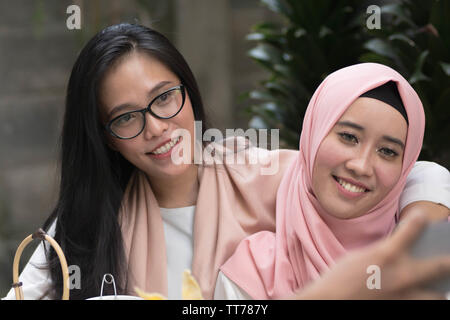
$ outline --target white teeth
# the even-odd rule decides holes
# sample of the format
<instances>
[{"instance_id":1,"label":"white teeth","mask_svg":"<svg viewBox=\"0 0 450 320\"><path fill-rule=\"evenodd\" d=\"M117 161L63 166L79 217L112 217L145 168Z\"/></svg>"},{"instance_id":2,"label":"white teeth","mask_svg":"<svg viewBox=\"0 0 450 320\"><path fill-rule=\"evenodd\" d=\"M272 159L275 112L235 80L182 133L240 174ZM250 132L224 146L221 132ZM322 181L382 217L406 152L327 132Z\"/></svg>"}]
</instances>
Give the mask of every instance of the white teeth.
<instances>
[{"instance_id":1,"label":"white teeth","mask_svg":"<svg viewBox=\"0 0 450 320\"><path fill-rule=\"evenodd\" d=\"M178 137L173 140L172 140L164 145L155 150L156 151L150 152L153 154L160 154L168 152L175 144L179 141L180 137Z\"/></svg>"},{"instance_id":2,"label":"white teeth","mask_svg":"<svg viewBox=\"0 0 450 320\"><path fill-rule=\"evenodd\" d=\"M367 189L359 187L349 183L339 178L337 178L338 181L341 186L345 189L351 192L358 193L366 192L364 191Z\"/></svg>"}]
</instances>

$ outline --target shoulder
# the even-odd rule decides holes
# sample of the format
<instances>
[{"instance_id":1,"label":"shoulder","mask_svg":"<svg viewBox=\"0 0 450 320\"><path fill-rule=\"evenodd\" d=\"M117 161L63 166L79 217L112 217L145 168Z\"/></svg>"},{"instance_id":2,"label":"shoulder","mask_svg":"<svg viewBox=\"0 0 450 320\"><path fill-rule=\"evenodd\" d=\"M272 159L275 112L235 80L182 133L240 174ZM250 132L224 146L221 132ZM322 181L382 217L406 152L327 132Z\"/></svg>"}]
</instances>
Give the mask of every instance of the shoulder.
<instances>
[{"instance_id":1,"label":"shoulder","mask_svg":"<svg viewBox=\"0 0 450 320\"><path fill-rule=\"evenodd\" d=\"M427 185L439 187L445 186L450 189L450 172L444 167L434 162L424 161L417 161L414 165L411 171L407 177L406 184L406 188L416 185L420 185L422 186Z\"/></svg>"},{"instance_id":2,"label":"shoulder","mask_svg":"<svg viewBox=\"0 0 450 320\"><path fill-rule=\"evenodd\" d=\"M210 168L212 164L217 169L222 169L229 172L233 172L237 174L258 174L264 176L278 176L283 174L285 170L298 154L297 150L282 149L270 150L258 147L251 144L249 140L243 137L231 137L218 142L212 143L205 147L203 151L203 165Z\"/></svg>"},{"instance_id":3,"label":"shoulder","mask_svg":"<svg viewBox=\"0 0 450 320\"><path fill-rule=\"evenodd\" d=\"M434 162L422 161L417 161L408 176L406 182L405 187L400 198L400 211L410 203L418 201L427 201L442 204L449 208L450 206L450 172L444 167Z\"/></svg>"},{"instance_id":4,"label":"shoulder","mask_svg":"<svg viewBox=\"0 0 450 320\"><path fill-rule=\"evenodd\" d=\"M443 178L450 180L450 175L449 170L448 170L444 167L434 162L426 161L417 161L414 165L410 175L416 175L423 174L437 176L435 177L442 175L442 179Z\"/></svg>"}]
</instances>

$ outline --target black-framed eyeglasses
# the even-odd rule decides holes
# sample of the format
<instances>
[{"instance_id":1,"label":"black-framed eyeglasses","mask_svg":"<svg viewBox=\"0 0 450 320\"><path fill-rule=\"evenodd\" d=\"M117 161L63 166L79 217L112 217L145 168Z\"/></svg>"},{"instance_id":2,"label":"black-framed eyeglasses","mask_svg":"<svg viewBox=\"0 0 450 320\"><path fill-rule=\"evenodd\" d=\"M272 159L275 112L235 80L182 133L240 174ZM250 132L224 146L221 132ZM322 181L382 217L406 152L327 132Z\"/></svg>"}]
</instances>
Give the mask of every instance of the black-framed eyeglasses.
<instances>
[{"instance_id":1,"label":"black-framed eyeglasses","mask_svg":"<svg viewBox=\"0 0 450 320\"><path fill-rule=\"evenodd\" d=\"M144 109L127 112L116 117L110 121L105 126L106 130L108 131L114 136L120 139L131 139L139 135L144 130L146 122L145 112L149 112L153 116L159 119L169 119L175 117L183 108L185 100L185 86L181 84L171 88L154 98Z\"/></svg>"}]
</instances>

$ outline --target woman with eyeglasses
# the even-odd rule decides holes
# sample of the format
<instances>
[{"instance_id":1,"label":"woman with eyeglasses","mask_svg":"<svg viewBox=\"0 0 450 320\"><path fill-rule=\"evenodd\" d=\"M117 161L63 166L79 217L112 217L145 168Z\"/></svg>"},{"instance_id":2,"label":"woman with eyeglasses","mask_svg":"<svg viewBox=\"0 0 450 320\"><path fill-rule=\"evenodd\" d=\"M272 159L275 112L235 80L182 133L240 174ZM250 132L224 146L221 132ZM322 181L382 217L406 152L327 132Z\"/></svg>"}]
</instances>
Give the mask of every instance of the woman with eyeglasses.
<instances>
[{"instance_id":1,"label":"woman with eyeglasses","mask_svg":"<svg viewBox=\"0 0 450 320\"><path fill-rule=\"evenodd\" d=\"M269 159L279 159L279 170L272 175L262 175L260 169L264 164L209 163L193 164L194 152L189 152L190 162L174 163L173 155L195 150L195 134L202 134L208 128L201 98L194 76L184 58L164 36L153 30L139 25L120 24L106 28L93 37L82 50L73 68L68 86L62 138L60 194L54 210L44 225L44 229L61 245L69 265L77 265L81 271L81 286L70 291L70 299L84 299L99 295L103 276L108 273L114 276L119 294L135 295L135 286L148 292L158 292L174 299L181 298L181 274L184 269L190 269L199 282L205 299L212 299L219 268L231 256L239 242L247 236L262 230L274 230L276 193L284 172L299 152L292 150L277 150L265 153ZM25 299L60 298L62 290L62 277L58 259L54 251L50 249L47 256L41 243L21 275ZM412 172L409 177L410 189L405 189L404 214L425 205L434 214L440 215L443 207L438 202L445 203L447 195L441 191L448 183L448 172L434 163ZM232 152L259 153L259 149L250 147ZM202 121L203 132L195 133L194 121ZM220 153L220 144L215 141L213 150ZM12 289L6 298L15 298ZM415 205L417 200L432 201ZM413 187L420 184L420 190ZM339 277L346 274L337 272Z\"/></svg>"}]
</instances>

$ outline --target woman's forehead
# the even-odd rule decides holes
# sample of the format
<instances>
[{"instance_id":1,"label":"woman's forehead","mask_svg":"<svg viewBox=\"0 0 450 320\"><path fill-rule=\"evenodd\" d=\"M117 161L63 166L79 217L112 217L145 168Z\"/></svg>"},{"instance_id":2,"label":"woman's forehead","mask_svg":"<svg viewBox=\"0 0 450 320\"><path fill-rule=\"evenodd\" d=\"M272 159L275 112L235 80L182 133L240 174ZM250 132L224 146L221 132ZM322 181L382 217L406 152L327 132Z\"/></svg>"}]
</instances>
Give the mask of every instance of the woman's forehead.
<instances>
[{"instance_id":1,"label":"woman's forehead","mask_svg":"<svg viewBox=\"0 0 450 320\"><path fill-rule=\"evenodd\" d=\"M101 84L99 92L99 96L102 106L108 111L118 105L128 104L146 104L151 97L172 86L180 84L177 76L170 71L165 65L158 60L146 54L140 53L126 55L121 61L106 73Z\"/></svg>"},{"instance_id":2,"label":"woman's forehead","mask_svg":"<svg viewBox=\"0 0 450 320\"><path fill-rule=\"evenodd\" d=\"M108 71L105 75L102 82L102 89L120 89L120 87L134 87L138 84L149 86L151 86L162 81L170 79L177 79L176 75L164 64L157 59L152 57L148 54L136 52L136 53L129 54L122 58L112 67Z\"/></svg>"},{"instance_id":3,"label":"woman's forehead","mask_svg":"<svg viewBox=\"0 0 450 320\"><path fill-rule=\"evenodd\" d=\"M350 122L358 125L368 132L381 132L385 134L395 135L398 139L405 140L406 138L408 127L406 121L399 111L386 103L372 98L363 97L355 100L346 110L336 123L337 124L344 122Z\"/></svg>"}]
</instances>

